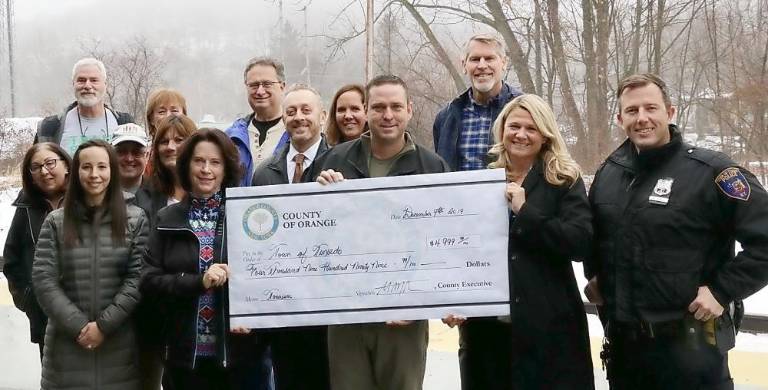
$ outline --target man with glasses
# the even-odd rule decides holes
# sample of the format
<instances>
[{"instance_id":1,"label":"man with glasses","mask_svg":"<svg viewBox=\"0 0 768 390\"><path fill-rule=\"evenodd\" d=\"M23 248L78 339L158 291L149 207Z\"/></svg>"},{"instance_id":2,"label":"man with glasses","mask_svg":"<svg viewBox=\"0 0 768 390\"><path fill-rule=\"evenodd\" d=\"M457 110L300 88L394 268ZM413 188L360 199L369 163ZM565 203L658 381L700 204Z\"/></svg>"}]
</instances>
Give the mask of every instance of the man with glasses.
<instances>
[{"instance_id":1,"label":"man with glasses","mask_svg":"<svg viewBox=\"0 0 768 390\"><path fill-rule=\"evenodd\" d=\"M40 122L34 142L52 142L60 145L72 156L78 146L89 139L98 138L110 142L118 125L134 122L130 114L115 111L106 105L107 74L104 64L95 58L83 58L74 65L72 73L72 83L76 101L69 105L62 114L47 117Z\"/></svg>"},{"instance_id":2,"label":"man with glasses","mask_svg":"<svg viewBox=\"0 0 768 390\"><path fill-rule=\"evenodd\" d=\"M281 104L285 83L284 65L273 58L263 57L257 57L249 61L244 72L244 80L247 92L249 104L254 112L245 117L237 119L226 132L238 148L241 162L244 168L244 175L241 181L241 186L250 186L255 167L270 156L281 146L287 143L289 138L282 120L282 109Z\"/></svg>"}]
</instances>

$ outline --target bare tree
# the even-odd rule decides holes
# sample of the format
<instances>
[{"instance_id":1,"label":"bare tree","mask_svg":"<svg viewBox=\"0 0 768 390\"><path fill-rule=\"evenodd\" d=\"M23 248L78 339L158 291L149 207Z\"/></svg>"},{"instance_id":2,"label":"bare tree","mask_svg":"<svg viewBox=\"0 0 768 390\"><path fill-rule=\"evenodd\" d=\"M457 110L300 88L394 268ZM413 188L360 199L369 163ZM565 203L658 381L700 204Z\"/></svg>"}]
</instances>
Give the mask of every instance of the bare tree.
<instances>
[{"instance_id":1,"label":"bare tree","mask_svg":"<svg viewBox=\"0 0 768 390\"><path fill-rule=\"evenodd\" d=\"M135 119L140 121L143 116L146 101L151 91L162 84L162 76L165 64L158 54L148 46L146 39L142 37L136 37L130 44L123 49L118 62L114 64L115 70L123 75L123 101L128 112L132 114Z\"/></svg>"},{"instance_id":2,"label":"bare tree","mask_svg":"<svg viewBox=\"0 0 768 390\"><path fill-rule=\"evenodd\" d=\"M35 123L19 121L6 117L0 113L0 172L4 176L15 176L20 177L19 172L20 166L24 155L29 147L32 143L35 132Z\"/></svg>"}]
</instances>

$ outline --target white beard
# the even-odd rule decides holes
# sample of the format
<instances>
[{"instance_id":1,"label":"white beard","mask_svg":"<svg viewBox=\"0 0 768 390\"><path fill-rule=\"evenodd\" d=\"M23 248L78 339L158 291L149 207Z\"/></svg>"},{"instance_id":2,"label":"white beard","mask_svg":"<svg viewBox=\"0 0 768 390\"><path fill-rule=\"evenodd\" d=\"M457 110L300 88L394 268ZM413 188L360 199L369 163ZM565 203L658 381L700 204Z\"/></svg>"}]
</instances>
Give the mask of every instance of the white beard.
<instances>
[{"instance_id":1,"label":"white beard","mask_svg":"<svg viewBox=\"0 0 768 390\"><path fill-rule=\"evenodd\" d=\"M473 87L480 92L485 93L490 92L496 84L496 80L490 80L481 82L475 81L473 78Z\"/></svg>"},{"instance_id":2,"label":"white beard","mask_svg":"<svg viewBox=\"0 0 768 390\"><path fill-rule=\"evenodd\" d=\"M95 95L90 95L86 96L76 95L77 104L86 107L93 107L98 105L102 101L102 97L98 93Z\"/></svg>"}]
</instances>

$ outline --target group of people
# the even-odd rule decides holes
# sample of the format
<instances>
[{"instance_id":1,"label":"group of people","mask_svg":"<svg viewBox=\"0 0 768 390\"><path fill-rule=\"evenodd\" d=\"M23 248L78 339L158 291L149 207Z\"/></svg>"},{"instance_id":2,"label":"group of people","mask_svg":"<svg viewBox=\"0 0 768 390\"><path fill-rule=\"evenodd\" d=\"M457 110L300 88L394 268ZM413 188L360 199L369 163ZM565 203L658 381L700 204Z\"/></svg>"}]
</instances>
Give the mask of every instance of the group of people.
<instances>
[{"instance_id":1,"label":"group of people","mask_svg":"<svg viewBox=\"0 0 768 390\"><path fill-rule=\"evenodd\" d=\"M551 107L540 97L520 92L502 80L507 63L503 42L493 36L480 34L468 39L461 61L471 86L439 112L433 125L434 151L417 143L408 131L414 108L407 84L395 75L376 76L364 86L352 84L340 88L325 111L321 94L306 84L287 86L282 63L264 56L247 62L243 77L252 114L236 120L226 131L198 127L188 117L184 96L169 88L155 91L147 101L145 129L105 104L107 74L102 62L87 57L73 66L74 103L61 114L44 119L21 167L23 185L4 251L4 269L15 304L29 316L31 340L40 346L43 389L248 389L421 390L426 368L428 325L425 320L273 329L251 329L229 326L224 189L231 187L317 182L331 186L342 180L500 168L506 171L509 230L508 249L510 316L470 318L447 312L442 322L458 328L461 389L594 389L594 379L586 316L571 262L583 261L589 282L584 294L598 305L608 341L602 354L612 389L693 388L732 389L726 353L733 346L736 327L734 304L768 283L768 195L753 175L723 154L687 145L672 120L675 112L663 80L652 74L629 75L617 86L618 122L628 138L601 166L587 194L580 168L570 156ZM744 249L735 254L735 239Z\"/></svg>"}]
</instances>

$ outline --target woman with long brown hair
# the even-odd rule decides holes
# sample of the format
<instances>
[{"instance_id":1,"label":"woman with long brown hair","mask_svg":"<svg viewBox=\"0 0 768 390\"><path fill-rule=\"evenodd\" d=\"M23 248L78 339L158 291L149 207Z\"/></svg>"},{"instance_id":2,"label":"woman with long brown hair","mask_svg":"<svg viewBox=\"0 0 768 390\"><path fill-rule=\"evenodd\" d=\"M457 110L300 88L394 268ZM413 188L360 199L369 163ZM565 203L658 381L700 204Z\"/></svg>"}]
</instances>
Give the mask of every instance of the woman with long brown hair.
<instances>
[{"instance_id":1,"label":"woman with long brown hair","mask_svg":"<svg viewBox=\"0 0 768 390\"><path fill-rule=\"evenodd\" d=\"M341 87L335 94L333 98L325 131L326 141L329 146L334 146L340 143L359 138L361 134L367 131L367 122L365 108L365 92L363 86L356 84L349 84Z\"/></svg>"},{"instance_id":2,"label":"woman with long brown hair","mask_svg":"<svg viewBox=\"0 0 768 390\"><path fill-rule=\"evenodd\" d=\"M32 276L35 292L44 311L50 317L46 330L41 389L78 389L83 388L138 389L139 377L134 329L131 317L139 299L138 285L140 278L141 261L147 234L147 220L143 211L136 206L126 205L120 186L117 155L110 145L102 140L90 140L80 145L74 154L72 170L62 209L51 212L43 223L35 253Z\"/></svg>"},{"instance_id":3,"label":"woman with long brown hair","mask_svg":"<svg viewBox=\"0 0 768 390\"><path fill-rule=\"evenodd\" d=\"M177 174L176 163L182 144L198 129L193 121L184 115L171 115L159 121L151 149L151 163L154 168L149 177L149 186L146 190L151 198L151 206L149 212L152 225L157 215L157 212L162 208L179 201L185 196L186 192L183 188Z\"/></svg>"},{"instance_id":4,"label":"woman with long brown hair","mask_svg":"<svg viewBox=\"0 0 768 390\"><path fill-rule=\"evenodd\" d=\"M155 136L151 148L151 163L154 168L149 176L148 185L143 187L136 195L143 207L148 212L150 223L150 232L155 225L159 210L183 199L186 193L179 180L176 167L177 157L183 144L197 129L195 123L185 115L173 114L165 117L156 122ZM159 390L162 381L166 389L170 388L167 377L163 377L163 356L164 350L162 330L165 326L164 322L166 313L159 300L142 298L135 315L138 340L142 386L143 390Z\"/></svg>"}]
</instances>

